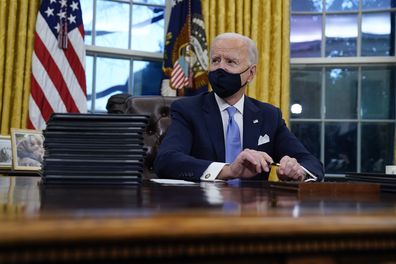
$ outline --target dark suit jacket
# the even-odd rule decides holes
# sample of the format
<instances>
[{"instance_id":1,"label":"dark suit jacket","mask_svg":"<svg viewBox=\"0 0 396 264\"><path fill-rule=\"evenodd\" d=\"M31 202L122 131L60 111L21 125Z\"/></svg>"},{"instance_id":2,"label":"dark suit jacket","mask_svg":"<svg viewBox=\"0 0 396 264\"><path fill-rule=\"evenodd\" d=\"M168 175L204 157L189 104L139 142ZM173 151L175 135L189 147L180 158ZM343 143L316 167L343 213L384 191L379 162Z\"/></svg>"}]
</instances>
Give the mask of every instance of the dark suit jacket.
<instances>
[{"instance_id":1,"label":"dark suit jacket","mask_svg":"<svg viewBox=\"0 0 396 264\"><path fill-rule=\"evenodd\" d=\"M172 178L199 181L203 173L212 162L225 162L225 148L223 126L220 112L213 92L195 96L183 98L174 102L171 107L172 122L160 147L155 163L155 169L158 177ZM269 104L261 102L246 96L244 103L243 126L243 148L253 149L266 152L277 162L285 155L296 158L300 164L321 179L323 178L323 167L319 160L309 153L296 137L288 130L282 117L279 109ZM259 136L269 135L270 142L258 145ZM269 173L263 173L251 178L267 180Z\"/></svg>"}]
</instances>

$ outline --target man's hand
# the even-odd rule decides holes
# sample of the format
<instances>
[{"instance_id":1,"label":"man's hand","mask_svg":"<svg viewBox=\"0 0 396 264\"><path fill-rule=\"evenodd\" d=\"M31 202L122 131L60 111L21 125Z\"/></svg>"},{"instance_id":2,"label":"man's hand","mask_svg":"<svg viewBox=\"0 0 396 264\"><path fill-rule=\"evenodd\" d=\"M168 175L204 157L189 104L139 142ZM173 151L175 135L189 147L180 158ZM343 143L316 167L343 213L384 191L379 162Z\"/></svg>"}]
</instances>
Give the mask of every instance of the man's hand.
<instances>
[{"instance_id":1,"label":"man's hand","mask_svg":"<svg viewBox=\"0 0 396 264\"><path fill-rule=\"evenodd\" d=\"M279 179L283 181L303 181L305 178L305 172L295 158L292 158L288 156L284 156L280 161L280 165L277 169L277 174Z\"/></svg>"},{"instance_id":2,"label":"man's hand","mask_svg":"<svg viewBox=\"0 0 396 264\"><path fill-rule=\"evenodd\" d=\"M249 149L245 149L239 154L233 163L224 166L219 175L217 179L222 179L224 180L236 178L249 178L254 176L264 171L268 173L270 169L269 165L274 161L267 153Z\"/></svg>"}]
</instances>

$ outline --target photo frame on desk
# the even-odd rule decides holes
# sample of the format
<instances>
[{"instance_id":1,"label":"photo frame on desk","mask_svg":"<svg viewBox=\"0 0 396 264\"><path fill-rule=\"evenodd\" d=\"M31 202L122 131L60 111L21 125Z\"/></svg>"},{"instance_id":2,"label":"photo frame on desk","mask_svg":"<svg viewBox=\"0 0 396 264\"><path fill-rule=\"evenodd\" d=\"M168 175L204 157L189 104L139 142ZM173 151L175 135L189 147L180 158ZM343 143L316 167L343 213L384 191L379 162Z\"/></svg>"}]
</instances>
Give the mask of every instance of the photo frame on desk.
<instances>
[{"instance_id":1,"label":"photo frame on desk","mask_svg":"<svg viewBox=\"0 0 396 264\"><path fill-rule=\"evenodd\" d=\"M17 129L11 128L12 159L12 166L14 170L37 171L41 169L44 153L44 148L43 146L44 138L41 130Z\"/></svg>"},{"instance_id":2,"label":"photo frame on desk","mask_svg":"<svg viewBox=\"0 0 396 264\"><path fill-rule=\"evenodd\" d=\"M12 151L11 140L11 136L6 136L0 135L0 168L3 169L11 169L12 167Z\"/></svg>"}]
</instances>

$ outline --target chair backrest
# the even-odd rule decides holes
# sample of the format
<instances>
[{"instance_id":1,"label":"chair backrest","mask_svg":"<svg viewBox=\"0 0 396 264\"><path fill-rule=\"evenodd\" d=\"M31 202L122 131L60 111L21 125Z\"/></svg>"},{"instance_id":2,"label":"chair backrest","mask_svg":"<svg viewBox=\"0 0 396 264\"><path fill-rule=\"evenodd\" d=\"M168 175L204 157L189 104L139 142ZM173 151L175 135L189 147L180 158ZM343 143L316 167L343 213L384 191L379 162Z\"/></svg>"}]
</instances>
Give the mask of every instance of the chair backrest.
<instances>
[{"instance_id":1,"label":"chair backrest","mask_svg":"<svg viewBox=\"0 0 396 264\"><path fill-rule=\"evenodd\" d=\"M140 114L146 115L150 116L148 124L144 133L144 144L147 149L147 154L145 159L143 176L145 179L156 178L153 166L158 150L160 144L171 122L170 111L170 104L181 97L151 96L134 96L122 94L113 96L108 100L107 109L109 113Z\"/></svg>"}]
</instances>

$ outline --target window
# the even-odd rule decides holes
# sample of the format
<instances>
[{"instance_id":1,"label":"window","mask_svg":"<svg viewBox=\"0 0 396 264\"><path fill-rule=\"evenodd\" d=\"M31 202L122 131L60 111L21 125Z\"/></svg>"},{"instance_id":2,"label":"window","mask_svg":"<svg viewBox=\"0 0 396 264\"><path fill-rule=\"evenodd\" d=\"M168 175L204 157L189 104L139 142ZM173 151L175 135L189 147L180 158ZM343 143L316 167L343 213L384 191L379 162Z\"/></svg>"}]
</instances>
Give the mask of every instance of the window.
<instances>
[{"instance_id":1,"label":"window","mask_svg":"<svg viewBox=\"0 0 396 264\"><path fill-rule=\"evenodd\" d=\"M85 41L87 53L86 60L87 94L88 109L92 112L101 112L106 111L106 104L109 97L117 93L129 93L135 95L151 95L160 94L160 85L162 74L162 64L165 34L165 0L81 0L82 9L85 32Z\"/></svg>"},{"instance_id":2,"label":"window","mask_svg":"<svg viewBox=\"0 0 396 264\"><path fill-rule=\"evenodd\" d=\"M292 0L291 25L290 39L291 43L291 78L290 119L291 129L310 151L322 161L325 167L326 175L344 174L348 172L385 172L385 165L394 164L395 132L395 119L396 59L395 55L396 43L396 1L392 0Z\"/></svg>"}]
</instances>

